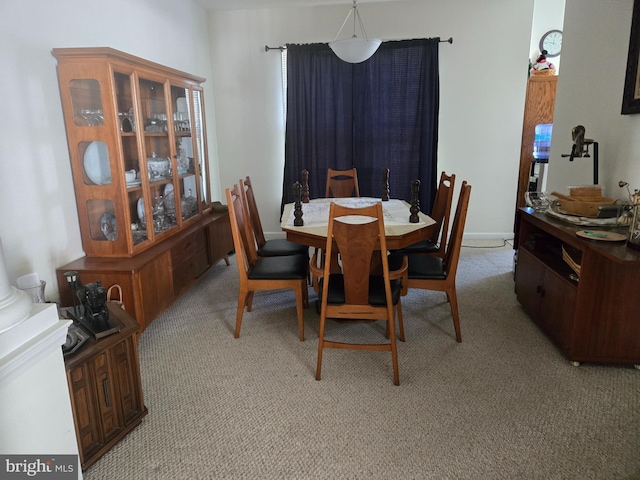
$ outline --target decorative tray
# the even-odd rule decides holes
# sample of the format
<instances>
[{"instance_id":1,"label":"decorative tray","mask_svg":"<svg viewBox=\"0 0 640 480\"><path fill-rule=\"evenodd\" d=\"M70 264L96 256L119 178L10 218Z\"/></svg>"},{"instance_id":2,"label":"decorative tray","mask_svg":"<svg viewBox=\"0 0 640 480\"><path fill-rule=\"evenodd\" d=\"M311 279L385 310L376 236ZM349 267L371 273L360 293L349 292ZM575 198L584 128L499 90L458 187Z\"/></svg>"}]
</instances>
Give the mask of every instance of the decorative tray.
<instances>
[{"instance_id":1,"label":"decorative tray","mask_svg":"<svg viewBox=\"0 0 640 480\"><path fill-rule=\"evenodd\" d=\"M625 220L627 219L624 215L619 217L605 218L582 216L568 213L561 209L560 204L556 201L552 201L547 209L544 213L550 216L574 225L581 226L617 227L626 225Z\"/></svg>"}]
</instances>

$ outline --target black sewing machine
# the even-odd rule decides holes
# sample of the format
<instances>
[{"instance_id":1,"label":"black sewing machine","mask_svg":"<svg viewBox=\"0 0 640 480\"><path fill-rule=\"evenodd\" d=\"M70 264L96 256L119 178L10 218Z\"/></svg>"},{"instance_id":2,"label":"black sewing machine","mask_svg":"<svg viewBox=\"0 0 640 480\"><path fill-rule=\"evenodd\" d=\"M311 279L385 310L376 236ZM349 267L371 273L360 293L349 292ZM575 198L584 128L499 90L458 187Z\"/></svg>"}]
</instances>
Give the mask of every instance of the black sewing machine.
<instances>
[{"instance_id":1,"label":"black sewing machine","mask_svg":"<svg viewBox=\"0 0 640 480\"><path fill-rule=\"evenodd\" d=\"M78 272L66 272L67 281L71 290L74 304L73 309L67 312L72 319L84 327L97 339L101 338L120 331L120 326L113 323L109 320L109 312L107 306L107 289L102 285L100 280L83 286L79 278Z\"/></svg>"}]
</instances>

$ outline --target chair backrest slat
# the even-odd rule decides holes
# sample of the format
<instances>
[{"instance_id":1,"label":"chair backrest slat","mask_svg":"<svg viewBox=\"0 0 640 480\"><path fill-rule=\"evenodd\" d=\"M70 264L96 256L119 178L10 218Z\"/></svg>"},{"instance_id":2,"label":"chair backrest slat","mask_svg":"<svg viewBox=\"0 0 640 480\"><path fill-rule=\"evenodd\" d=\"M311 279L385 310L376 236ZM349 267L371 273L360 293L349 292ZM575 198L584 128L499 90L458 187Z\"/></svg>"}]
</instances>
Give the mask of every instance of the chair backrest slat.
<instances>
[{"instance_id":1,"label":"chair backrest slat","mask_svg":"<svg viewBox=\"0 0 640 480\"><path fill-rule=\"evenodd\" d=\"M259 248L265 245L266 241L261 223L257 204L253 190L251 181L248 175L244 180L240 180L241 191L243 193L248 212L251 225L257 246Z\"/></svg>"},{"instance_id":2,"label":"chair backrest slat","mask_svg":"<svg viewBox=\"0 0 640 480\"><path fill-rule=\"evenodd\" d=\"M359 198L359 192L356 167L348 170L336 170L329 168L327 172L327 179L325 195L326 198L345 198L354 196Z\"/></svg>"},{"instance_id":3,"label":"chair backrest slat","mask_svg":"<svg viewBox=\"0 0 640 480\"><path fill-rule=\"evenodd\" d=\"M471 186L465 181L463 181L460 192L455 214L452 225L450 242L446 250L445 256L443 261L447 271L447 276L451 275L455 278L459 259L465 222L467 214L471 190Z\"/></svg>"},{"instance_id":4,"label":"chair backrest slat","mask_svg":"<svg viewBox=\"0 0 640 480\"><path fill-rule=\"evenodd\" d=\"M445 248L448 236L450 216L455 182L455 174L449 175L442 171L434 203L430 216L437 223L430 240L433 244L439 244L439 252L442 254Z\"/></svg>"},{"instance_id":5,"label":"chair backrest slat","mask_svg":"<svg viewBox=\"0 0 640 480\"><path fill-rule=\"evenodd\" d=\"M243 200L243 196L240 188L237 184L231 189L226 189L226 196L235 250L238 257L238 267L240 276L246 278L250 269L255 263L257 259L257 253L251 232L247 220L247 212Z\"/></svg>"}]
</instances>

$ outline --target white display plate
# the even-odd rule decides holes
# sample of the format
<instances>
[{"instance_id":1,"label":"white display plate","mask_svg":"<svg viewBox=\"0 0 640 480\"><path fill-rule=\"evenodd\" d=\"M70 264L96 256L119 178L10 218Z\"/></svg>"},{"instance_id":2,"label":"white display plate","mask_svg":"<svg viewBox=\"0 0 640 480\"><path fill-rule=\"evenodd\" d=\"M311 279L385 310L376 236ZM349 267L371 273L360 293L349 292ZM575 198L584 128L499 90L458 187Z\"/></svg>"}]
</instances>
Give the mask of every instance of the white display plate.
<instances>
[{"instance_id":1,"label":"white display plate","mask_svg":"<svg viewBox=\"0 0 640 480\"><path fill-rule=\"evenodd\" d=\"M144 200L142 197L138 199L137 206L137 214L141 224L145 225L146 224L145 219L145 213Z\"/></svg>"},{"instance_id":2,"label":"white display plate","mask_svg":"<svg viewBox=\"0 0 640 480\"><path fill-rule=\"evenodd\" d=\"M98 141L90 143L87 147L84 154L84 170L88 178L96 185L107 185L111 183L111 174L110 169L108 147L104 142Z\"/></svg>"}]
</instances>

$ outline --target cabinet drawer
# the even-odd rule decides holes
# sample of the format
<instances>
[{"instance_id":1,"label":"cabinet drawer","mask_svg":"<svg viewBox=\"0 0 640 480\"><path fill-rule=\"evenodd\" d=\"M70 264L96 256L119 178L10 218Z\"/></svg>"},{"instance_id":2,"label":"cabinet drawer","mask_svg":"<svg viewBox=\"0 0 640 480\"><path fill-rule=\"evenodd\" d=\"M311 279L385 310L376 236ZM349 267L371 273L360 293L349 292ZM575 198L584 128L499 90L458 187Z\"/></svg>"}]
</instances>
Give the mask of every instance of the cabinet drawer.
<instances>
[{"instance_id":1,"label":"cabinet drawer","mask_svg":"<svg viewBox=\"0 0 640 480\"><path fill-rule=\"evenodd\" d=\"M177 296L185 289L189 287L193 282L197 278L205 272L210 266L209 258L207 250L203 248L203 249L195 253L195 254L178 265L174 265L173 276L174 290Z\"/></svg>"},{"instance_id":2,"label":"cabinet drawer","mask_svg":"<svg viewBox=\"0 0 640 480\"><path fill-rule=\"evenodd\" d=\"M206 248L207 239L205 230L201 229L186 238L181 242L171 249L171 257L173 269L175 270L180 267L183 262L190 257L191 257L197 252Z\"/></svg>"}]
</instances>

